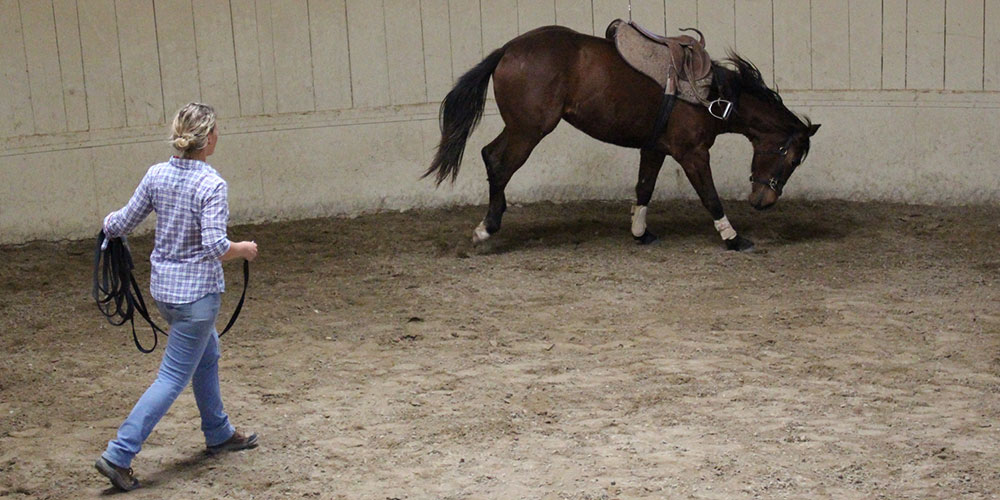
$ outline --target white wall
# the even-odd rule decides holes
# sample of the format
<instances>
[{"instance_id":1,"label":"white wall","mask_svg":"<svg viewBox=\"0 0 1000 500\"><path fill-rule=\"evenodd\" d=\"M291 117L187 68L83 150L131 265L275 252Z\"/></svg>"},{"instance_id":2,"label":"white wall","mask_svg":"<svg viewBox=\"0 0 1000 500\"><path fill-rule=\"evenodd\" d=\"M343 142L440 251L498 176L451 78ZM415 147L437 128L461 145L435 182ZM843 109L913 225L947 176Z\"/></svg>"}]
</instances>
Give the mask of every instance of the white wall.
<instances>
[{"instance_id":1,"label":"white wall","mask_svg":"<svg viewBox=\"0 0 1000 500\"><path fill-rule=\"evenodd\" d=\"M436 189L430 181L417 179L429 162L438 139L436 108L455 78L512 37L540 25L557 23L600 36L611 19L628 16L628 0L0 0L0 243L91 236L103 215L123 204L148 166L169 156L166 123L178 107L193 99L211 103L220 111L222 140L211 162L229 180L233 222L485 202L486 181L478 151L502 126L493 106L470 143L459 182ZM632 0L634 20L651 29L670 32L690 25L703 30L717 59L732 47L757 64L769 82L777 84L790 107L823 124L808 160L787 186L786 197L942 203L1000 203L1000 170L997 166L1000 98L1000 0ZM630 199L637 173L638 152L597 143L564 124L538 148L507 190L511 201L594 198ZM749 144L739 136L726 136L713 149L716 182L724 197L743 197L748 190ZM695 196L676 166L669 163L660 174L657 198Z\"/></svg>"}]
</instances>

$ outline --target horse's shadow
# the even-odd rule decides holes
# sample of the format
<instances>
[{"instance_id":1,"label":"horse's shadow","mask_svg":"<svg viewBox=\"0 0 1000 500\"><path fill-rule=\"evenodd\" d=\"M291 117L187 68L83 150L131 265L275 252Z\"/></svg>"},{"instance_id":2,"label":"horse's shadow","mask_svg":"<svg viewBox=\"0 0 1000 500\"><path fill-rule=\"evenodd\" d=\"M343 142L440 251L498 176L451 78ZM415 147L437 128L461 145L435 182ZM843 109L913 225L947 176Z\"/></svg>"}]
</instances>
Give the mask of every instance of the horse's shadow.
<instances>
[{"instance_id":1,"label":"horse's shadow","mask_svg":"<svg viewBox=\"0 0 1000 500\"><path fill-rule=\"evenodd\" d=\"M537 248L559 248L599 243L605 240L633 244L629 217L610 213L605 215L566 220L543 219L539 221L519 222L511 221L503 230L485 242L472 246L475 253L483 255L500 254ZM763 214L746 209L731 210L730 218L742 235L756 242L764 242L773 247L805 243L839 240L848 236L860 226L860 222L840 212L835 217L824 217L820 207L803 210L795 207L783 211ZM711 220L699 211L693 210L649 216L647 228L657 236L656 245L670 248L695 239L715 242L718 237L713 228Z\"/></svg>"}]
</instances>

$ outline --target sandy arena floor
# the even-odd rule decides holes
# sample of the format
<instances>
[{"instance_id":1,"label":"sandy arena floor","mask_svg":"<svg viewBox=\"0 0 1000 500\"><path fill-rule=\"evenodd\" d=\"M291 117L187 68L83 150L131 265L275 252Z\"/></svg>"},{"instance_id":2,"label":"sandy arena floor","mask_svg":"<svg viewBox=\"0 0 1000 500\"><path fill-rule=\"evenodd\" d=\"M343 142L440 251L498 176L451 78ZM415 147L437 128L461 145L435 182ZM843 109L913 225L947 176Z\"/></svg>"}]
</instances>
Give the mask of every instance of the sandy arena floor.
<instances>
[{"instance_id":1,"label":"sandy arena floor","mask_svg":"<svg viewBox=\"0 0 1000 500\"><path fill-rule=\"evenodd\" d=\"M729 218L758 248L750 254L725 253L705 211L696 201L658 202L650 210L650 228L662 238L655 246L636 246L628 232L628 201L511 206L503 230L486 248L474 249L467 242L484 206L231 228L231 237L258 241L262 257L252 265L250 300L233 332L223 338L223 394L233 422L262 434L259 449L218 457L205 457L194 400L187 390L156 429L133 465L144 487L126 498L514 499L697 498L998 498L1000 484L1000 207L937 208L879 204L781 202L775 211L753 214L745 202L729 202ZM92 464L152 378L163 350L144 356L134 349L129 331L104 324L90 298L91 241L0 247L0 498L95 498L112 492ZM239 264L231 264L223 317L227 319L240 289ZM132 241L144 288L148 282L149 237Z\"/></svg>"}]
</instances>

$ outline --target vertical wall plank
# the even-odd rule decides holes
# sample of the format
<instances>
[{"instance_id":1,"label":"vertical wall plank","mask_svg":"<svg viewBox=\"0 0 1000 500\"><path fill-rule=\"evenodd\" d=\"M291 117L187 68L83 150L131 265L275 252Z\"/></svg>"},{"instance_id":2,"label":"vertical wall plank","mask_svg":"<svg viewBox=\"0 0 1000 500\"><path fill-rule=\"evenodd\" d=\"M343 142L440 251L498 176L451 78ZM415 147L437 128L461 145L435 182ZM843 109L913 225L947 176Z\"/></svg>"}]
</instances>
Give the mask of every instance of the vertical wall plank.
<instances>
[{"instance_id":1,"label":"vertical wall plank","mask_svg":"<svg viewBox=\"0 0 1000 500\"><path fill-rule=\"evenodd\" d=\"M632 0L632 16L634 21L645 28L658 33L665 33L665 6L663 0ZM624 2L625 14L623 14L627 20L627 6L628 2Z\"/></svg>"},{"instance_id":2,"label":"vertical wall plank","mask_svg":"<svg viewBox=\"0 0 1000 500\"><path fill-rule=\"evenodd\" d=\"M820 0L812 3L811 15L812 37L812 71L813 89L850 89L850 61L848 0Z\"/></svg>"},{"instance_id":3,"label":"vertical wall plank","mask_svg":"<svg viewBox=\"0 0 1000 500\"><path fill-rule=\"evenodd\" d=\"M263 114L263 101L260 58L260 50L258 42L258 25L255 4L254 0L230 0L230 9L232 18L237 77L240 103L240 116L251 116Z\"/></svg>"},{"instance_id":4,"label":"vertical wall plank","mask_svg":"<svg viewBox=\"0 0 1000 500\"><path fill-rule=\"evenodd\" d=\"M274 35L271 11L272 7L272 0L256 0L257 38L261 69L261 90L264 112L268 114L278 113L277 91L276 74L275 75Z\"/></svg>"},{"instance_id":5,"label":"vertical wall plank","mask_svg":"<svg viewBox=\"0 0 1000 500\"><path fill-rule=\"evenodd\" d=\"M197 52L195 40L192 0L155 0L154 5L157 27L157 36L159 43L159 55L164 114L167 122L172 120L174 114L184 104L194 101L202 101L197 60Z\"/></svg>"},{"instance_id":6,"label":"vertical wall plank","mask_svg":"<svg viewBox=\"0 0 1000 500\"><path fill-rule=\"evenodd\" d=\"M737 22L735 28L735 50L740 54L755 64L761 72L765 82L769 85L773 85L774 75L773 46L773 32L771 0L736 0L735 6ZM714 44L710 47L710 52L716 60L725 57L725 52L720 52Z\"/></svg>"},{"instance_id":7,"label":"vertical wall plank","mask_svg":"<svg viewBox=\"0 0 1000 500\"><path fill-rule=\"evenodd\" d=\"M78 8L82 46L90 128L95 129L117 128L126 126L126 118L117 26L114 21L116 17L114 0L89 0L86 5Z\"/></svg>"},{"instance_id":8,"label":"vertical wall plank","mask_svg":"<svg viewBox=\"0 0 1000 500\"><path fill-rule=\"evenodd\" d=\"M518 21L517 0L485 0L480 3L481 19L483 20L482 27L483 53L487 54L500 47L518 35Z\"/></svg>"},{"instance_id":9,"label":"vertical wall plank","mask_svg":"<svg viewBox=\"0 0 1000 500\"><path fill-rule=\"evenodd\" d=\"M154 13L152 0L116 0L116 9L118 21L127 124L131 126L162 123L164 119L163 100Z\"/></svg>"},{"instance_id":10,"label":"vertical wall plank","mask_svg":"<svg viewBox=\"0 0 1000 500\"><path fill-rule=\"evenodd\" d=\"M906 89L907 17L906 0L883 0L882 69L882 89Z\"/></svg>"},{"instance_id":11,"label":"vertical wall plank","mask_svg":"<svg viewBox=\"0 0 1000 500\"><path fill-rule=\"evenodd\" d=\"M699 23L698 0L665 0L665 16L666 28L665 32L671 35L682 34L678 30L682 28L699 28Z\"/></svg>"},{"instance_id":12,"label":"vertical wall plank","mask_svg":"<svg viewBox=\"0 0 1000 500\"><path fill-rule=\"evenodd\" d=\"M272 4L272 18L274 58L279 113L314 111L315 107L310 38L309 12L306 0L283 0L282 2Z\"/></svg>"},{"instance_id":13,"label":"vertical wall plank","mask_svg":"<svg viewBox=\"0 0 1000 500\"><path fill-rule=\"evenodd\" d=\"M716 57L721 57L729 50L734 49L736 45L735 36L735 7L734 0L698 0L698 20L699 28L705 36L710 52ZM694 36L697 34L688 33Z\"/></svg>"},{"instance_id":14,"label":"vertical wall plank","mask_svg":"<svg viewBox=\"0 0 1000 500\"><path fill-rule=\"evenodd\" d=\"M555 23L559 25L565 26L585 34L594 34L594 27L593 12L591 0L556 0L555 5Z\"/></svg>"},{"instance_id":15,"label":"vertical wall plank","mask_svg":"<svg viewBox=\"0 0 1000 500\"><path fill-rule=\"evenodd\" d=\"M518 0L517 2L519 25L519 33L524 33L541 26L550 25L554 24L555 20L555 11L554 0Z\"/></svg>"},{"instance_id":16,"label":"vertical wall plank","mask_svg":"<svg viewBox=\"0 0 1000 500\"><path fill-rule=\"evenodd\" d=\"M878 89L881 85L882 43L882 3L869 0L850 0L848 5L850 29L849 41L850 49L850 89Z\"/></svg>"},{"instance_id":17,"label":"vertical wall plank","mask_svg":"<svg viewBox=\"0 0 1000 500\"><path fill-rule=\"evenodd\" d=\"M347 109L352 107L350 59L348 48L348 30L346 14L346 4L344 0L334 0L322 2L309 1L309 11L312 51L313 76L317 110ZM408 20L419 31L419 11ZM420 65L419 72L423 75L422 54L415 63Z\"/></svg>"},{"instance_id":18,"label":"vertical wall plank","mask_svg":"<svg viewBox=\"0 0 1000 500\"><path fill-rule=\"evenodd\" d=\"M35 133L48 133L65 131L67 128L58 54L57 42L53 7L51 1L20 2L20 14L23 24L23 35L26 60L27 64Z\"/></svg>"},{"instance_id":19,"label":"vertical wall plank","mask_svg":"<svg viewBox=\"0 0 1000 500\"><path fill-rule=\"evenodd\" d=\"M983 0L946 0L946 19L945 88L951 90L981 90L983 86L984 4Z\"/></svg>"},{"instance_id":20,"label":"vertical wall plank","mask_svg":"<svg viewBox=\"0 0 1000 500\"><path fill-rule=\"evenodd\" d=\"M423 43L420 23L414 22L420 18L420 4L411 0L384 0L390 98L392 104L407 104L427 102L426 80L423 61ZM476 19L479 20L479 7L477 2L476 9Z\"/></svg>"},{"instance_id":21,"label":"vertical wall plank","mask_svg":"<svg viewBox=\"0 0 1000 500\"><path fill-rule=\"evenodd\" d=\"M463 74L481 61L483 57L479 0L449 0L449 12L451 36L451 46L453 66L452 73L456 78Z\"/></svg>"},{"instance_id":22,"label":"vertical wall plank","mask_svg":"<svg viewBox=\"0 0 1000 500\"><path fill-rule=\"evenodd\" d=\"M619 19L628 20L627 0L592 0L593 33L597 36L603 37L607 26L614 20Z\"/></svg>"},{"instance_id":23,"label":"vertical wall plank","mask_svg":"<svg viewBox=\"0 0 1000 500\"><path fill-rule=\"evenodd\" d=\"M991 91L996 91L1000 90L1000 0L986 0L984 17L985 23L985 33L984 48L985 52L984 65L984 90Z\"/></svg>"},{"instance_id":24,"label":"vertical wall plank","mask_svg":"<svg viewBox=\"0 0 1000 500\"><path fill-rule=\"evenodd\" d=\"M428 101L433 102L440 102L451 88L453 81L451 51L449 11L447 0L421 0L421 22L423 34L424 58L425 72L427 83Z\"/></svg>"},{"instance_id":25,"label":"vertical wall plank","mask_svg":"<svg viewBox=\"0 0 1000 500\"><path fill-rule=\"evenodd\" d=\"M0 73L0 77L4 83L4 94L0 102L0 135L5 136L28 135L34 133L34 120L31 107L31 96L22 35L21 18L17 0L0 0Z\"/></svg>"},{"instance_id":26,"label":"vertical wall plank","mask_svg":"<svg viewBox=\"0 0 1000 500\"><path fill-rule=\"evenodd\" d=\"M385 25L382 2L369 0L347 0L347 16L349 29L350 59L352 74L352 84L355 107L373 107L390 105L388 78L388 71L386 58Z\"/></svg>"},{"instance_id":27,"label":"vertical wall plank","mask_svg":"<svg viewBox=\"0 0 1000 500\"><path fill-rule=\"evenodd\" d=\"M195 0L193 6L197 60L202 100L213 106L220 117L240 116L240 108L232 25L228 2L207 2Z\"/></svg>"},{"instance_id":28,"label":"vertical wall plank","mask_svg":"<svg viewBox=\"0 0 1000 500\"><path fill-rule=\"evenodd\" d=\"M56 32L58 42L60 71L62 78L63 94L68 131L79 131L88 129L87 104L84 82L83 63L76 0L53 0L53 4Z\"/></svg>"},{"instance_id":29,"label":"vertical wall plank","mask_svg":"<svg viewBox=\"0 0 1000 500\"><path fill-rule=\"evenodd\" d=\"M907 88L916 89L936 89L943 88L944 82L944 26L945 0L907 0L907 27L906 74Z\"/></svg>"},{"instance_id":30,"label":"vertical wall plank","mask_svg":"<svg viewBox=\"0 0 1000 500\"><path fill-rule=\"evenodd\" d=\"M810 10L802 0L774 0L774 48L775 84L781 89L798 90L812 88L811 73L811 55Z\"/></svg>"}]
</instances>

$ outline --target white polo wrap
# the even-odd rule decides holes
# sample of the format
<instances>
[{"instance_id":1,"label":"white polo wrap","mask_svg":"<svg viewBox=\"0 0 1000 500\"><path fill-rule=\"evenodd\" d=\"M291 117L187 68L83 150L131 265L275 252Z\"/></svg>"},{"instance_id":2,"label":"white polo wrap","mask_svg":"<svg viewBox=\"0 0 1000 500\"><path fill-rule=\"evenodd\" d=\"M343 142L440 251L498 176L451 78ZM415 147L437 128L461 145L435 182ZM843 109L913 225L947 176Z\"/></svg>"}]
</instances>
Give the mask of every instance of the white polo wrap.
<instances>
[{"instance_id":1,"label":"white polo wrap","mask_svg":"<svg viewBox=\"0 0 1000 500\"><path fill-rule=\"evenodd\" d=\"M714 225L716 229L720 234L723 240L729 240L734 238L737 236L737 232L733 228L725 215L720 219L714 221Z\"/></svg>"},{"instance_id":2,"label":"white polo wrap","mask_svg":"<svg viewBox=\"0 0 1000 500\"><path fill-rule=\"evenodd\" d=\"M486 228L485 222L481 222L474 230L473 241L474 243L478 243L487 240L490 236L490 235Z\"/></svg>"},{"instance_id":3,"label":"white polo wrap","mask_svg":"<svg viewBox=\"0 0 1000 500\"><path fill-rule=\"evenodd\" d=\"M641 237L646 231L646 215L648 206L639 206L637 205L632 207L632 224L631 228L632 234L636 237Z\"/></svg>"}]
</instances>

